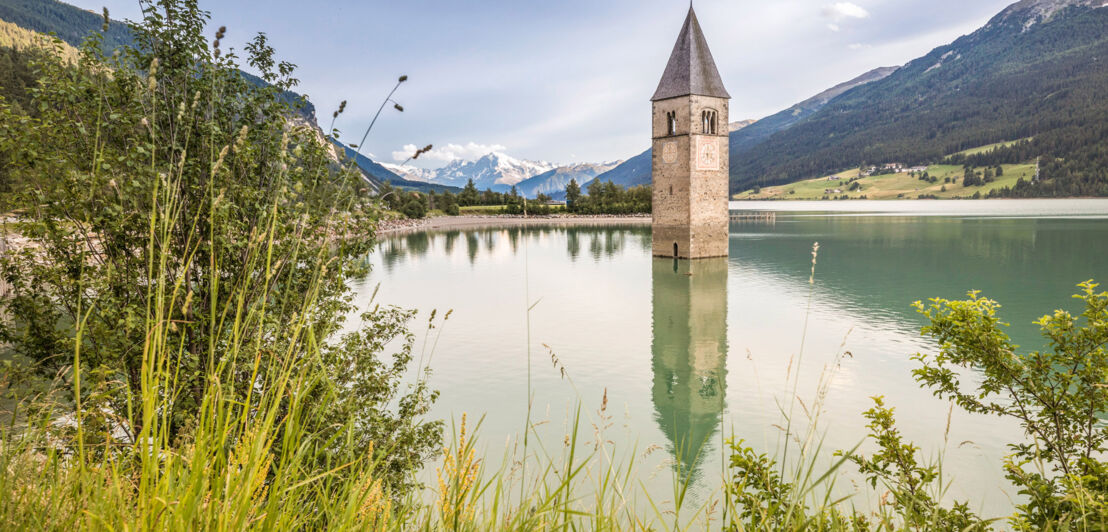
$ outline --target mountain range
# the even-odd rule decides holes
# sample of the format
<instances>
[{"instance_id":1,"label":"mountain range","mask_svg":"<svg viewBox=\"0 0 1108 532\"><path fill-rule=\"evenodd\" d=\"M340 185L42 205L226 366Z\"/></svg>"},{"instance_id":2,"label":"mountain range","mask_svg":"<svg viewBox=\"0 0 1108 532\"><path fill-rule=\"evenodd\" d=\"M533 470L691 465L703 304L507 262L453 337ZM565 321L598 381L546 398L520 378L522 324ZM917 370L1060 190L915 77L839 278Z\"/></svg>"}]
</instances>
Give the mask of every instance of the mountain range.
<instances>
[{"instance_id":1,"label":"mountain range","mask_svg":"<svg viewBox=\"0 0 1108 532\"><path fill-rule=\"evenodd\" d=\"M473 160L456 159L441 168L431 169L383 163L383 167L409 181L452 187L464 187L470 179L478 190L509 191L514 185L520 194L533 198L542 193L556 198L564 196L565 186L574 178L582 186L601 174L613 168L623 161L607 163L582 163L563 165L519 159L500 152L492 152Z\"/></svg>"},{"instance_id":2,"label":"mountain range","mask_svg":"<svg viewBox=\"0 0 1108 532\"><path fill-rule=\"evenodd\" d=\"M583 183L611 168L612 164L576 164L563 167L545 162L520 159L498 152L489 153L475 160L455 160L440 168L432 170L377 162L333 138L335 165L352 158L370 188L377 189L384 183L410 190L458 192L471 178L479 190L492 189L503 193L520 184L521 192L529 197L542 193L555 193L573 178ZM79 47L91 33L100 31L103 21L102 16L56 0L0 0L0 20L14 24L19 28L44 33L53 33L70 45ZM292 91L284 91L279 95L294 111L292 119L295 124L314 128L320 140L327 141L327 136L318 125L314 105L302 95ZM125 23L112 21L102 40L106 49L114 49L135 42L131 30ZM14 87L29 82L31 71L23 67L20 72L5 72L4 80ZM244 79L257 86L266 86L265 80L246 72L241 72Z\"/></svg>"},{"instance_id":3,"label":"mountain range","mask_svg":"<svg viewBox=\"0 0 1108 532\"><path fill-rule=\"evenodd\" d=\"M981 28L900 67L882 67L730 133L730 172L732 193L760 185L784 184L867 164L898 162L912 165L954 161L979 166L1040 161L1040 179L1037 185L1002 191L1004 195L1033 196L1108 195L1108 64L1108 0L1022 0L1007 7ZM651 155L649 149L596 178L627 186L651 182ZM946 158L962 150L1020 139L1031 139L956 161Z\"/></svg>"},{"instance_id":4,"label":"mountain range","mask_svg":"<svg viewBox=\"0 0 1108 532\"><path fill-rule=\"evenodd\" d=\"M579 185L584 187L599 175L612 169L623 161L617 161L608 163L583 163L560 167L553 169L520 182L517 186L520 193L531 199L539 194L544 194L555 199L565 199L565 187L574 179Z\"/></svg>"},{"instance_id":5,"label":"mountain range","mask_svg":"<svg viewBox=\"0 0 1108 532\"><path fill-rule=\"evenodd\" d=\"M1020 139L1029 139L955 161L982 166L1040 160L1040 178L1034 186L1006 192L1012 195L1108 195L1108 36L1108 0L1022 0L1005 8L983 27L902 66L877 68L761 120L731 123L729 152L732 193L756 186L788 183L862 165L896 162L912 165L940 162L965 149ZM618 164L609 163L562 165L519 159L494 151L475 160L457 160L433 170L381 163L359 154L355 161L372 188L386 181L398 187L420 190L457 190L472 179L478 188L506 191L514 186L529 197L542 193L559 198L570 178L585 186L594 178L627 187L651 182L651 153L649 149ZM100 15L54 0L0 0L0 18L39 32L52 32L74 46L103 24ZM282 94L304 120L318 130L314 106L296 92ZM105 47L127 44L133 39L127 25L113 21L104 40ZM338 152L352 157L355 152L337 141ZM245 79L261 85L265 82L244 72Z\"/></svg>"},{"instance_id":6,"label":"mountain range","mask_svg":"<svg viewBox=\"0 0 1108 532\"><path fill-rule=\"evenodd\" d=\"M1032 139L976 156L965 162L983 165L1040 161L1039 182L1007 191L1006 195L1047 196L1108 195L1108 49L1108 3L1103 0L1023 0L1008 7L979 29L910 62L885 77L851 89L835 97L810 116L763 140L756 149L741 151L731 159L731 190L738 191L752 186L787 183L865 164L898 162L910 165L935 163L960 150L1020 139Z\"/></svg>"},{"instance_id":7,"label":"mountain range","mask_svg":"<svg viewBox=\"0 0 1108 532\"><path fill-rule=\"evenodd\" d=\"M558 166L547 162L519 159L500 152L492 152L482 156L475 160L456 159L437 169L432 170L393 166L394 171L401 173L408 179L424 181L429 183L459 187L465 186L468 180L473 180L476 187L480 190L490 189L501 192L509 190L513 186L529 178L556 168Z\"/></svg>"}]
</instances>

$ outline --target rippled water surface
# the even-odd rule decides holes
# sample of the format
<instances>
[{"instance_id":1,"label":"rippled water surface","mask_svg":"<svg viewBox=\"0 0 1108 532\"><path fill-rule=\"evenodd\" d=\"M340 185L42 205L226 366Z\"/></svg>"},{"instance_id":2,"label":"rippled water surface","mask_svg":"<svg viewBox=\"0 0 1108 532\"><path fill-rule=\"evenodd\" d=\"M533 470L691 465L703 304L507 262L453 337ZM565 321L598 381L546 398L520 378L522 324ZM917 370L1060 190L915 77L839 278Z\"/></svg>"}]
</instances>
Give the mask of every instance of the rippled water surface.
<instances>
[{"instance_id":1,"label":"rippled water surface","mask_svg":"<svg viewBox=\"0 0 1108 532\"><path fill-rule=\"evenodd\" d=\"M365 306L379 283L377 301L421 310L418 330L432 309L453 309L432 353L433 385L442 392L435 416L485 415L480 434L491 458L501 456L504 444L523 432L530 376L534 420L545 445L560 445L576 404L581 403L589 440L605 391L611 424L604 437L617 454L659 446L642 461L643 485L665 501L675 467L694 471L694 498L717 488L721 470L721 436L735 436L771 454L782 445L781 408L788 410L792 376L798 376L797 418L813 405L821 377L830 378L820 423L826 450L851 448L862 440L869 397L882 394L895 409L903 433L931 456L943 451L945 470L954 477L950 495L991 516L1008 512L1012 499L1000 469L1006 443L1021 438L1019 428L996 418L953 412L948 425L949 406L914 384L910 355L935 348L917 334L921 321L910 306L913 301L934 297L958 298L974 288L999 301L1015 342L1032 350L1043 344L1032 321L1055 308L1074 309L1075 283L1091 278L1108 279L1108 200L1009 201L799 202L733 202L732 209L776 211L775 222L732 223L729 258L688 263L650 257L650 226L533 227L414 233L387 238L372 256L373 273L356 287ZM814 284L810 284L812 245L820 242ZM553 366L552 351L567 377Z\"/></svg>"}]
</instances>

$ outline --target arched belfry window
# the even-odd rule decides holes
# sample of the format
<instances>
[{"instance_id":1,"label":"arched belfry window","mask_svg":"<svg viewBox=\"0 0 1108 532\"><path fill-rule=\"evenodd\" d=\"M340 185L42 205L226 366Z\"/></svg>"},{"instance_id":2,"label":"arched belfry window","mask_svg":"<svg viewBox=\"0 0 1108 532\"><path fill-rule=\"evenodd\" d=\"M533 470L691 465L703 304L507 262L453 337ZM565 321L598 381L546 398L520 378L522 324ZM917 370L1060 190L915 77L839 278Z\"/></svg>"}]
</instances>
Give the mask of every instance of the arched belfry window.
<instances>
[{"instance_id":1,"label":"arched belfry window","mask_svg":"<svg viewBox=\"0 0 1108 532\"><path fill-rule=\"evenodd\" d=\"M710 134L712 135L717 134L717 113L713 110L702 110L702 132L705 134Z\"/></svg>"},{"instance_id":2,"label":"arched belfry window","mask_svg":"<svg viewBox=\"0 0 1108 532\"><path fill-rule=\"evenodd\" d=\"M676 111L671 111L666 113L667 125L667 135L676 135L677 126L677 122Z\"/></svg>"}]
</instances>

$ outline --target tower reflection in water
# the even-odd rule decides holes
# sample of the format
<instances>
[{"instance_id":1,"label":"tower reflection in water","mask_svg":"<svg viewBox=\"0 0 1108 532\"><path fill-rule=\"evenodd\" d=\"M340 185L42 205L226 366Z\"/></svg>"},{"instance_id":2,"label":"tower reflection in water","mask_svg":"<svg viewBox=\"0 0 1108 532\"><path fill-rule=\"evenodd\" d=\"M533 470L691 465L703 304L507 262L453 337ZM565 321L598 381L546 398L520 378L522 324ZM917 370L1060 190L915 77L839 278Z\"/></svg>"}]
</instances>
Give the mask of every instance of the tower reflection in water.
<instances>
[{"instance_id":1,"label":"tower reflection in water","mask_svg":"<svg viewBox=\"0 0 1108 532\"><path fill-rule=\"evenodd\" d=\"M652 353L653 385L652 396L658 424L667 438L675 469L683 479L695 477L700 463L713 447L713 437L719 427L725 399L727 336L727 258L692 260L653 259L653 330Z\"/></svg>"}]
</instances>

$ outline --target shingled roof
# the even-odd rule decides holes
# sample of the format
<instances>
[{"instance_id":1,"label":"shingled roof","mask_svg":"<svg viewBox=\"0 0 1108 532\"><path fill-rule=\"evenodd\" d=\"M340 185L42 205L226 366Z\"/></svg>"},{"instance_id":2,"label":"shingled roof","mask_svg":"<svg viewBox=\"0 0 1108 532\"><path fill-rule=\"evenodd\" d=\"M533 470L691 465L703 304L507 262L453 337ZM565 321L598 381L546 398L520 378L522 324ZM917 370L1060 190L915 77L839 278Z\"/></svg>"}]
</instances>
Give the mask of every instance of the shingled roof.
<instances>
[{"instance_id":1,"label":"shingled roof","mask_svg":"<svg viewBox=\"0 0 1108 532\"><path fill-rule=\"evenodd\" d=\"M650 101L656 101L680 96L697 95L726 98L731 98L723 84L694 11L690 5L688 14L672 52L669 61L656 91Z\"/></svg>"}]
</instances>

